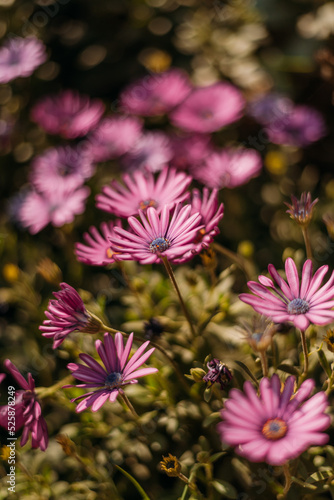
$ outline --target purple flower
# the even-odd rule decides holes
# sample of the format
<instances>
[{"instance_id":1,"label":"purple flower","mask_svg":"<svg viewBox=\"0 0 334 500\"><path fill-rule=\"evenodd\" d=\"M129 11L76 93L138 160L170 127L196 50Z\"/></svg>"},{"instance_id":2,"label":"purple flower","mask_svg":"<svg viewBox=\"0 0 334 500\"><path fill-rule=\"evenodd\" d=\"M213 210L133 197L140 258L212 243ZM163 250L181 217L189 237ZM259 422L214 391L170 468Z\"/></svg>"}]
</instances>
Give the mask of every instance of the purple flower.
<instances>
[{"instance_id":1,"label":"purple flower","mask_svg":"<svg viewBox=\"0 0 334 500\"><path fill-rule=\"evenodd\" d=\"M42 154L34 158L30 174L30 179L35 188L40 192L44 193L52 191L58 191L62 192L75 189L81 186L85 180L92 176L94 167L89 156L81 151L69 146L61 146L53 148L49 148Z\"/></svg>"},{"instance_id":2,"label":"purple flower","mask_svg":"<svg viewBox=\"0 0 334 500\"><path fill-rule=\"evenodd\" d=\"M226 365L216 358L214 358L207 363L208 373L203 377L203 381L206 382L208 389L216 382L220 384L222 391L229 384L233 377L232 373Z\"/></svg>"},{"instance_id":3,"label":"purple flower","mask_svg":"<svg viewBox=\"0 0 334 500\"><path fill-rule=\"evenodd\" d=\"M191 90L191 86L187 76L183 71L176 69L172 69L163 73L155 74L147 76L128 86L122 93L120 97L121 107L124 111L143 116L152 116L164 114L169 111L185 99Z\"/></svg>"},{"instance_id":4,"label":"purple flower","mask_svg":"<svg viewBox=\"0 0 334 500\"><path fill-rule=\"evenodd\" d=\"M77 91L65 90L58 94L44 97L35 104L31 112L32 119L42 127L47 132L51 134L58 134L68 139L72 139L86 134L97 125L104 111L104 104L98 99L91 99L85 95L80 95Z\"/></svg>"},{"instance_id":5,"label":"purple flower","mask_svg":"<svg viewBox=\"0 0 334 500\"><path fill-rule=\"evenodd\" d=\"M74 220L75 215L80 214L85 210L85 202L90 192L89 187L83 187L75 190L71 189L64 189L64 191L54 190L43 194L35 191L29 191L23 195L23 199L17 204L15 218L21 223L23 227L28 228L31 234L35 234L42 230L46 225L50 223L54 226L59 227L71 222Z\"/></svg>"},{"instance_id":6,"label":"purple flower","mask_svg":"<svg viewBox=\"0 0 334 500\"><path fill-rule=\"evenodd\" d=\"M190 167L202 165L205 158L213 152L213 146L209 135L197 134L189 134L184 136L180 136L175 134L170 137L173 156L171 163L174 167L184 170L189 169Z\"/></svg>"},{"instance_id":7,"label":"purple flower","mask_svg":"<svg viewBox=\"0 0 334 500\"><path fill-rule=\"evenodd\" d=\"M283 144L302 147L306 146L320 139L327 133L325 123L323 117L318 111L306 106L295 106L291 111L291 112L270 122L265 128L266 131L271 142L278 144Z\"/></svg>"},{"instance_id":8,"label":"purple flower","mask_svg":"<svg viewBox=\"0 0 334 500\"><path fill-rule=\"evenodd\" d=\"M152 207L147 208L146 215L141 209L139 212L141 223L134 217L129 217L128 222L134 233L115 227L113 235L110 238L111 248L116 252L120 252L116 259L123 260L137 260L143 264L161 263L161 258L165 257L172 262L176 259L182 262L182 258L189 251L196 250L196 245L194 241L198 232L203 226L200 225L201 217L199 213L191 215L191 205L181 208L180 204L176 206L170 221L171 208L165 206L159 215L156 209Z\"/></svg>"},{"instance_id":9,"label":"purple flower","mask_svg":"<svg viewBox=\"0 0 334 500\"><path fill-rule=\"evenodd\" d=\"M271 379L263 378L260 383L260 397L249 381L244 382L244 393L237 389L232 389L229 394L229 398L225 403L225 408L221 413L223 422L218 424L217 428L223 442L236 447L236 452L251 461L256 462L263 461L272 465L283 465L288 461L297 457L311 446L323 445L329 441L329 435L322 433L330 424L330 417L323 412L328 406L327 395L323 392L317 393L306 402L302 404L309 396L315 385L312 379L304 381L297 392L293 394L295 378L291 376L287 378L282 392L280 378L275 374Z\"/></svg>"},{"instance_id":10,"label":"purple flower","mask_svg":"<svg viewBox=\"0 0 334 500\"><path fill-rule=\"evenodd\" d=\"M212 154L205 159L203 165L195 166L190 170L193 177L210 188L215 188L220 189L226 187L231 189L244 184L259 174L262 167L262 162L260 154L256 151L252 149L224 149L219 152Z\"/></svg>"},{"instance_id":11,"label":"purple flower","mask_svg":"<svg viewBox=\"0 0 334 500\"><path fill-rule=\"evenodd\" d=\"M160 171L171 159L173 155L169 139L168 139L167 135L159 131L145 133L140 137L132 149L126 154L122 160L126 168L130 170L144 170L154 172Z\"/></svg>"},{"instance_id":12,"label":"purple flower","mask_svg":"<svg viewBox=\"0 0 334 500\"><path fill-rule=\"evenodd\" d=\"M171 112L170 119L175 126L188 131L203 133L208 133L216 131L229 124L239 119L242 115L242 110L244 106L244 100L239 90L229 83L217 83L212 85L195 89L191 93L176 109Z\"/></svg>"},{"instance_id":13,"label":"purple flower","mask_svg":"<svg viewBox=\"0 0 334 500\"><path fill-rule=\"evenodd\" d=\"M6 83L16 78L30 76L36 68L46 61L45 45L39 40L33 37L24 38L18 37L13 37L8 39L7 39L0 49L0 83Z\"/></svg>"},{"instance_id":14,"label":"purple flower","mask_svg":"<svg viewBox=\"0 0 334 500\"><path fill-rule=\"evenodd\" d=\"M48 319L43 321L43 325L38 328L44 337L53 339L53 349L58 348L67 336L74 331L79 331L87 333L96 333L100 331L101 323L96 317L91 315L86 309L84 304L80 296L74 288L65 283L60 283L60 292L52 292L57 300L50 300L45 314Z\"/></svg>"},{"instance_id":15,"label":"purple flower","mask_svg":"<svg viewBox=\"0 0 334 500\"><path fill-rule=\"evenodd\" d=\"M32 448L39 448L44 452L48 445L48 431L46 423L41 412L41 407L35 392L35 382L30 372L28 374L28 383L11 361L7 359L4 363L4 366L20 386L23 390L15 391L15 406L0 406L0 426L8 430L8 411L15 410L15 432L23 426L23 431L20 443L21 446L25 446L31 434L31 444Z\"/></svg>"},{"instance_id":16,"label":"purple flower","mask_svg":"<svg viewBox=\"0 0 334 500\"><path fill-rule=\"evenodd\" d=\"M283 119L291 112L294 106L293 102L287 97L280 94L275 93L271 93L258 97L249 103L248 107L248 111L251 116L260 123L264 125L269 124L274 120L278 120Z\"/></svg>"},{"instance_id":17,"label":"purple flower","mask_svg":"<svg viewBox=\"0 0 334 500\"><path fill-rule=\"evenodd\" d=\"M164 167L155 180L151 172L144 173L136 170L132 176L127 174L123 175L123 181L125 186L114 180L110 186L104 186L102 189L102 194L96 195L97 207L120 217L128 217L132 215L137 215L139 209L145 211L148 207L153 206L159 214L164 206L173 206L189 197L189 192L184 192L193 179L184 173L168 167Z\"/></svg>"},{"instance_id":18,"label":"purple flower","mask_svg":"<svg viewBox=\"0 0 334 500\"><path fill-rule=\"evenodd\" d=\"M288 258L285 263L285 270L288 283L283 280L275 268L271 263L268 267L269 273L280 289L278 289L270 278L263 276L259 276L260 283L251 281L246 284L254 295L243 293L238 297L244 302L252 306L257 312L271 318L276 323L282 323L288 321L292 322L298 328L303 331L308 327L310 323L321 325L326 325L333 321L334 313L332 309L334 306L334 270L329 280L323 287L319 288L328 269L327 265L320 267L316 272L312 279L312 260L306 260L303 267L301 284L299 284L299 279L296 266L292 258Z\"/></svg>"},{"instance_id":19,"label":"purple flower","mask_svg":"<svg viewBox=\"0 0 334 500\"><path fill-rule=\"evenodd\" d=\"M97 127L88 138L90 146L90 151L95 161L104 161L118 157L126 153L135 145L141 134L142 124L139 120L133 117L116 116L107 118L101 121Z\"/></svg>"},{"instance_id":20,"label":"purple flower","mask_svg":"<svg viewBox=\"0 0 334 500\"><path fill-rule=\"evenodd\" d=\"M85 364L68 363L68 368L72 373L75 378L84 382L83 384L75 385L69 385L64 387L74 387L96 389L81 396L72 399L71 402L83 399L76 407L76 412L81 412L90 407L94 412L100 409L107 401L114 402L120 393L123 393L123 387L130 384L138 383L138 378L158 372L157 368L139 368L143 365L156 348L152 348L145 353L144 352L150 341L144 342L129 360L129 357L133 341L133 332L130 335L124 347L122 333L116 332L115 341L109 333L104 333L104 344L100 339L95 342L97 352L104 366L102 366L91 356L83 353L78 356Z\"/></svg>"},{"instance_id":21,"label":"purple flower","mask_svg":"<svg viewBox=\"0 0 334 500\"><path fill-rule=\"evenodd\" d=\"M97 228L93 226L90 227L89 232L84 233L83 238L87 244L77 243L75 245L75 252L76 256L79 261L89 265L104 266L115 262L115 252L112 251L110 247L110 241L109 239L112 234L115 225L122 228L120 219L115 222L102 222L100 226L101 234L99 232Z\"/></svg>"}]
</instances>

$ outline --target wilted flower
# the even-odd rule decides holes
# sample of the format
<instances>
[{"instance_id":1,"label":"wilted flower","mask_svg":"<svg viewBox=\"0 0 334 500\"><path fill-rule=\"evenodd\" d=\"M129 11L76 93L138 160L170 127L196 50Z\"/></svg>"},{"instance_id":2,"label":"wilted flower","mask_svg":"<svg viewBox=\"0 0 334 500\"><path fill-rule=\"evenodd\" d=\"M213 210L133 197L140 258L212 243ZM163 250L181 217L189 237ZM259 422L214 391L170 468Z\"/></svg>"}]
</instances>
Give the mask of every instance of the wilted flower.
<instances>
[{"instance_id":1,"label":"wilted flower","mask_svg":"<svg viewBox=\"0 0 334 500\"><path fill-rule=\"evenodd\" d=\"M307 226L310 222L312 218L315 205L318 201L317 197L312 203L311 194L309 193L303 192L299 201L295 196L291 195L292 204L285 203L288 208L290 209L285 212L289 213L291 218L301 226Z\"/></svg>"},{"instance_id":2,"label":"wilted flower","mask_svg":"<svg viewBox=\"0 0 334 500\"><path fill-rule=\"evenodd\" d=\"M32 119L42 127L47 132L51 134L58 134L66 138L71 139L85 135L97 125L104 111L104 104L98 99L91 99L86 95L82 95L75 91L69 90L64 90L58 94L44 97L37 102L32 109L31 115Z\"/></svg>"},{"instance_id":3,"label":"wilted flower","mask_svg":"<svg viewBox=\"0 0 334 500\"><path fill-rule=\"evenodd\" d=\"M208 389L215 383L219 383L222 390L229 384L233 377L233 376L230 370L226 365L216 358L211 359L207 364L208 371L207 374L203 377L203 381L206 382Z\"/></svg>"},{"instance_id":4,"label":"wilted flower","mask_svg":"<svg viewBox=\"0 0 334 500\"><path fill-rule=\"evenodd\" d=\"M333 353L334 353L334 331L331 329L326 331L326 336L323 337L323 340L326 342L328 350Z\"/></svg>"},{"instance_id":5,"label":"wilted flower","mask_svg":"<svg viewBox=\"0 0 334 500\"><path fill-rule=\"evenodd\" d=\"M229 398L225 403L225 408L221 413L223 422L218 424L217 428L223 442L236 447L236 452L251 461L256 462L263 461L272 465L283 465L288 461L297 457L311 446L323 445L329 441L329 435L322 433L330 424L330 417L324 413L328 405L327 395L323 392L317 393L306 402L302 404L309 396L316 385L313 379L308 379L302 383L297 392L293 394L295 380L293 376L288 377L281 392L280 378L275 374L271 379L263 378L260 383L260 397L249 380L244 383L244 393L237 389L232 389L229 394Z\"/></svg>"},{"instance_id":6,"label":"wilted flower","mask_svg":"<svg viewBox=\"0 0 334 500\"><path fill-rule=\"evenodd\" d=\"M104 186L102 189L102 194L98 194L96 198L98 208L114 214L120 217L127 217L138 214L138 210L146 211L148 207L154 207L159 214L164 206L172 207L176 204L183 201L189 197L189 192L185 191L193 179L184 173L165 166L156 179L151 172L144 173L140 171L136 171L131 175L125 174L122 178L124 185L114 180L110 186Z\"/></svg>"},{"instance_id":7,"label":"wilted flower","mask_svg":"<svg viewBox=\"0 0 334 500\"><path fill-rule=\"evenodd\" d=\"M15 432L23 426L23 431L20 443L21 446L25 446L31 434L31 444L32 448L39 448L44 452L48 445L48 431L46 423L42 415L40 403L39 404L35 390L35 382L30 372L27 376L28 380L27 382L19 371L11 361L7 359L4 363L5 367L23 390L19 390L15 392L15 406L0 406L0 426L8 430L8 411L15 408Z\"/></svg>"},{"instance_id":8,"label":"wilted flower","mask_svg":"<svg viewBox=\"0 0 334 500\"><path fill-rule=\"evenodd\" d=\"M53 339L53 349L58 348L67 336L74 331L79 331L92 334L101 331L102 324L100 320L87 311L83 302L80 296L75 289L66 283L60 283L60 292L52 292L56 300L49 300L48 310L44 312L48 319L43 321L43 325L39 327L44 337Z\"/></svg>"},{"instance_id":9,"label":"wilted flower","mask_svg":"<svg viewBox=\"0 0 334 500\"><path fill-rule=\"evenodd\" d=\"M14 37L8 38L0 49L0 83L6 83L16 78L30 76L36 68L46 61L45 45L39 40L33 37L22 38L16 36Z\"/></svg>"},{"instance_id":10,"label":"wilted flower","mask_svg":"<svg viewBox=\"0 0 334 500\"><path fill-rule=\"evenodd\" d=\"M71 400L72 402L83 399L76 407L76 412L80 412L90 407L94 412L100 409L107 401L114 402L119 394L123 392L123 387L127 385L137 383L137 378L158 372L157 368L140 368L150 356L154 352L155 348L151 348L145 354L144 352L150 341L143 343L133 356L129 359L131 349L133 341L133 333L130 334L125 346L123 344L123 338L121 332L116 332L115 341L109 333L104 333L104 344L100 339L95 342L97 352L104 366L102 366L91 356L83 353L79 355L80 359L87 365L72 363L68 363L68 368L72 373L75 378L84 382L83 384L65 386L66 388L73 387L96 389Z\"/></svg>"},{"instance_id":11,"label":"wilted flower","mask_svg":"<svg viewBox=\"0 0 334 500\"><path fill-rule=\"evenodd\" d=\"M275 268L271 263L268 267L269 274L276 282L280 289L276 288L274 282L269 278L261 275L259 278L260 283L249 281L247 285L254 295L243 293L238 297L244 302L250 305L258 312L270 318L275 322L279 323L287 321L293 322L295 326L303 331L305 331L309 324L325 325L333 321L334 315L334 299L334 270L329 280L323 287L319 288L328 269L327 265L321 266L316 272L312 279L312 261L307 259L303 266L301 283L299 286L299 280L297 268L292 258L288 258L285 263L285 270L288 283L283 280Z\"/></svg>"},{"instance_id":12,"label":"wilted flower","mask_svg":"<svg viewBox=\"0 0 334 500\"><path fill-rule=\"evenodd\" d=\"M170 477L177 477L180 475L181 471L181 465L177 458L171 454L169 453L168 457L163 456L163 460L160 463L161 469Z\"/></svg>"}]
</instances>

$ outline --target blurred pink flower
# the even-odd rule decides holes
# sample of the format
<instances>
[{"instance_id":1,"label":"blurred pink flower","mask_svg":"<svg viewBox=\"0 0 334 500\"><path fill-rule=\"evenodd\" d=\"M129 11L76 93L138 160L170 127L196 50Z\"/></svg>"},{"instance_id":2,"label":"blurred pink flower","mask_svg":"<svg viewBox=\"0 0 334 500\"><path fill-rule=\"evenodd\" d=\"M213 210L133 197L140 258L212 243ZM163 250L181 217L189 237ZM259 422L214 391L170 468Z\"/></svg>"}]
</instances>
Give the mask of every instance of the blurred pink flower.
<instances>
[{"instance_id":1,"label":"blurred pink flower","mask_svg":"<svg viewBox=\"0 0 334 500\"><path fill-rule=\"evenodd\" d=\"M89 265L104 266L115 262L114 252L110 249L110 241L109 239L112 234L113 229L115 225L122 228L120 220L116 220L116 222L110 221L101 223L100 227L101 235L97 228L93 226L90 227L89 232L84 233L83 238L87 244L79 243L75 243L75 252L76 256L79 261Z\"/></svg>"},{"instance_id":2,"label":"blurred pink flower","mask_svg":"<svg viewBox=\"0 0 334 500\"><path fill-rule=\"evenodd\" d=\"M6 83L16 78L30 76L36 68L46 61L46 53L44 44L39 40L33 37L22 38L20 37L11 37L13 38L8 38L0 49L0 83Z\"/></svg>"},{"instance_id":3,"label":"blurred pink flower","mask_svg":"<svg viewBox=\"0 0 334 500\"><path fill-rule=\"evenodd\" d=\"M86 364L69 363L68 368L72 373L75 378L84 382L83 384L63 386L66 388L72 387L96 389L71 400L72 402L83 399L76 407L76 412L81 412L91 407L93 412L97 411L108 401L115 402L119 394L124 392L123 387L130 384L138 383L138 378L158 372L158 368L140 368L147 360L156 348L151 348L145 354L144 351L150 342L148 341L143 343L129 360L129 357L133 341L133 333L131 333L125 345L121 333L117 332L114 340L109 333L104 333L104 344L100 339L95 342L97 352L104 366L99 363L91 356L83 353L79 355L80 359Z\"/></svg>"},{"instance_id":4,"label":"blurred pink flower","mask_svg":"<svg viewBox=\"0 0 334 500\"><path fill-rule=\"evenodd\" d=\"M181 208L180 203L176 207L170 220L171 208L164 206L159 216L158 210L150 206L145 213L140 209L139 212L141 223L134 217L129 217L128 222L134 233L115 227L113 234L110 238L111 246L112 250L121 254L116 256L118 260L137 260L143 264L160 263L162 257L166 257L172 263L176 258L181 263L183 257L188 251L196 249L196 243L194 242L199 230L203 227L200 223L201 218L200 214L191 214L191 206L187 205Z\"/></svg>"},{"instance_id":5,"label":"blurred pink flower","mask_svg":"<svg viewBox=\"0 0 334 500\"><path fill-rule=\"evenodd\" d=\"M251 116L260 123L264 125L269 124L274 120L279 119L283 119L293 110L294 104L289 98L283 95L276 93L269 93L267 94L258 96L254 99L248 104L248 111Z\"/></svg>"},{"instance_id":6,"label":"blurred pink flower","mask_svg":"<svg viewBox=\"0 0 334 500\"><path fill-rule=\"evenodd\" d=\"M87 95L80 95L77 91L65 90L57 94L44 97L37 102L32 109L31 114L32 119L46 131L51 134L58 134L68 139L72 139L80 136L84 136L97 125L104 111L104 105L100 99L91 99Z\"/></svg>"},{"instance_id":7,"label":"blurred pink flower","mask_svg":"<svg viewBox=\"0 0 334 500\"><path fill-rule=\"evenodd\" d=\"M242 111L245 103L241 93L237 88L228 83L216 83L209 86L196 88L177 108L170 113L170 118L172 123L179 128L194 132L204 133L208 133L216 131L229 124L239 119L242 115Z\"/></svg>"},{"instance_id":8,"label":"blurred pink flower","mask_svg":"<svg viewBox=\"0 0 334 500\"><path fill-rule=\"evenodd\" d=\"M327 132L325 123L323 117L318 111L307 106L299 105L301 106L294 106L290 112L273 120L265 126L264 130L266 131L271 142L278 144L283 144L302 147L306 146L316 141L325 136Z\"/></svg>"},{"instance_id":9,"label":"blurred pink flower","mask_svg":"<svg viewBox=\"0 0 334 500\"><path fill-rule=\"evenodd\" d=\"M220 189L225 187L230 188L234 188L247 182L252 178L260 174L262 166L262 160L260 154L256 151L252 149L223 149L218 152L212 154L205 159L203 165L195 166L190 170L191 174L196 179L210 188L215 188Z\"/></svg>"},{"instance_id":10,"label":"blurred pink flower","mask_svg":"<svg viewBox=\"0 0 334 500\"><path fill-rule=\"evenodd\" d=\"M71 222L74 220L75 215L83 213L85 209L85 202L91 190L87 187L83 187L75 190L71 189L64 189L64 191L56 190L43 194L34 191L30 191L25 194L19 204L15 216L23 227L27 228L31 234L35 234L42 230L46 225L50 223L54 226L59 227Z\"/></svg>"},{"instance_id":11,"label":"blurred pink flower","mask_svg":"<svg viewBox=\"0 0 334 500\"><path fill-rule=\"evenodd\" d=\"M36 189L40 192L60 191L61 192L78 188L84 183L84 181L92 176L94 168L91 158L80 150L67 146L60 146L48 149L40 155L34 158L31 166L30 175L30 180Z\"/></svg>"},{"instance_id":12,"label":"blurred pink flower","mask_svg":"<svg viewBox=\"0 0 334 500\"><path fill-rule=\"evenodd\" d=\"M244 293L239 296L240 300L252 306L254 310L270 318L277 323L292 322L298 328L303 331L312 323L318 325L325 325L331 323L334 318L334 299L334 270L329 280L323 287L319 288L328 270L328 265L321 266L316 272L312 279L312 261L307 259L303 266L301 283L299 286L299 280L297 268L292 258L288 258L285 262L285 270L288 284L283 280L275 268L271 263L268 267L269 273L278 285L279 289L277 289L274 282L269 278L261 275L259 278L260 283L250 281L246 284L254 295L250 294Z\"/></svg>"},{"instance_id":13,"label":"blurred pink flower","mask_svg":"<svg viewBox=\"0 0 334 500\"><path fill-rule=\"evenodd\" d=\"M35 382L30 372L28 374L28 383L11 361L7 359L4 363L5 367L23 390L15 391L15 406L4 405L0 407L0 426L8 430L8 410L15 410L15 432L23 426L23 431L20 443L22 447L26 444L31 433L31 448L39 448L44 452L48 445L48 431L46 423L42 415L40 403L39 404L35 390Z\"/></svg>"},{"instance_id":14,"label":"blurred pink flower","mask_svg":"<svg viewBox=\"0 0 334 500\"><path fill-rule=\"evenodd\" d=\"M123 111L143 116L152 116L164 114L183 101L192 89L191 85L186 74L181 70L175 68L165 72L149 75L129 85L122 93L120 97L120 104Z\"/></svg>"},{"instance_id":15,"label":"blurred pink flower","mask_svg":"<svg viewBox=\"0 0 334 500\"><path fill-rule=\"evenodd\" d=\"M49 301L48 308L45 314L48 319L43 321L43 325L40 326L39 329L44 337L53 339L53 349L58 348L69 334L74 331L79 331L89 333L97 333L100 322L95 324L94 319L88 312L78 292L72 287L66 283L60 283L61 290L52 294L57 298Z\"/></svg>"},{"instance_id":16,"label":"blurred pink flower","mask_svg":"<svg viewBox=\"0 0 334 500\"><path fill-rule=\"evenodd\" d=\"M144 170L154 172L160 171L171 159L173 155L169 139L163 132L157 131L143 133L131 150L126 154L122 160L126 168L130 170Z\"/></svg>"},{"instance_id":17,"label":"blurred pink flower","mask_svg":"<svg viewBox=\"0 0 334 500\"><path fill-rule=\"evenodd\" d=\"M223 422L218 424L217 428L223 442L236 447L236 452L254 463L263 461L271 465L280 466L297 457L311 446L325 445L330 437L322 432L330 426L330 416L324 413L328 405L328 399L324 392L317 393L304 403L314 389L315 383L313 379L308 379L302 383L297 392L293 394L295 380L293 376L288 377L281 392L280 378L275 374L271 379L263 378L260 383L260 397L249 380L244 383L244 393L237 389L231 389L228 399L225 403L225 409L221 411Z\"/></svg>"},{"instance_id":18,"label":"blurred pink flower","mask_svg":"<svg viewBox=\"0 0 334 500\"><path fill-rule=\"evenodd\" d=\"M190 134L182 136L174 134L170 137L172 152L173 150L173 157L171 160L171 164L178 169L186 170L192 167L202 165L205 158L213 152L213 144L211 143L211 139L209 135L197 134Z\"/></svg>"},{"instance_id":19,"label":"blurred pink flower","mask_svg":"<svg viewBox=\"0 0 334 500\"><path fill-rule=\"evenodd\" d=\"M142 127L142 123L138 119L133 117L116 116L106 118L100 122L96 129L93 131L87 139L89 141L91 153L95 161L104 161L118 157L128 152L133 147L140 136Z\"/></svg>"},{"instance_id":20,"label":"blurred pink flower","mask_svg":"<svg viewBox=\"0 0 334 500\"><path fill-rule=\"evenodd\" d=\"M117 181L112 181L111 185L102 187L102 194L98 194L96 198L98 208L114 214L120 217L128 217L132 215L137 215L139 209L145 211L148 207L153 206L159 214L164 206L168 206L173 207L175 204L183 201L189 197L189 192L185 191L193 179L184 173L175 170L166 166L155 179L153 174L149 172L144 173L140 171L135 171L132 176L127 174L123 175L122 180L125 185L121 184Z\"/></svg>"}]
</instances>

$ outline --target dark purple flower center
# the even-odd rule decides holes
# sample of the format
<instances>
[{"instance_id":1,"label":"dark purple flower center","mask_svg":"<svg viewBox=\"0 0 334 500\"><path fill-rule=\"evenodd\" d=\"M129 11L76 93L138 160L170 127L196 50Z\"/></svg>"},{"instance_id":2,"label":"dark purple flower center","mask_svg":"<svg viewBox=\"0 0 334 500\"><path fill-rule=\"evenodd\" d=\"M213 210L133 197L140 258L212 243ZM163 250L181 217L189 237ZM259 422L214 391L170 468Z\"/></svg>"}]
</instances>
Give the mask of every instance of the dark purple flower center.
<instances>
[{"instance_id":1,"label":"dark purple flower center","mask_svg":"<svg viewBox=\"0 0 334 500\"><path fill-rule=\"evenodd\" d=\"M293 314L296 315L300 314L304 314L309 311L310 307L309 303L306 301L300 298L295 298L288 304L287 309L289 314Z\"/></svg>"},{"instance_id":2,"label":"dark purple flower center","mask_svg":"<svg viewBox=\"0 0 334 500\"><path fill-rule=\"evenodd\" d=\"M165 238L162 238L161 237L154 239L150 244L150 252L155 253L160 253L166 250L170 247L170 245L169 241Z\"/></svg>"},{"instance_id":3,"label":"dark purple flower center","mask_svg":"<svg viewBox=\"0 0 334 500\"><path fill-rule=\"evenodd\" d=\"M116 388L120 386L122 381L122 374L118 372L113 372L109 374L105 380L105 386L110 389Z\"/></svg>"},{"instance_id":4,"label":"dark purple flower center","mask_svg":"<svg viewBox=\"0 0 334 500\"><path fill-rule=\"evenodd\" d=\"M262 429L262 433L265 437L266 438L270 440L276 440L280 439L285 436L288 428L286 423L282 420L278 418L274 418L276 419L271 419L267 420Z\"/></svg>"},{"instance_id":5,"label":"dark purple flower center","mask_svg":"<svg viewBox=\"0 0 334 500\"><path fill-rule=\"evenodd\" d=\"M139 205L139 209L144 210L145 210L150 207L156 207L157 205L156 201L152 199L148 199L150 200L144 200L140 201Z\"/></svg>"}]
</instances>

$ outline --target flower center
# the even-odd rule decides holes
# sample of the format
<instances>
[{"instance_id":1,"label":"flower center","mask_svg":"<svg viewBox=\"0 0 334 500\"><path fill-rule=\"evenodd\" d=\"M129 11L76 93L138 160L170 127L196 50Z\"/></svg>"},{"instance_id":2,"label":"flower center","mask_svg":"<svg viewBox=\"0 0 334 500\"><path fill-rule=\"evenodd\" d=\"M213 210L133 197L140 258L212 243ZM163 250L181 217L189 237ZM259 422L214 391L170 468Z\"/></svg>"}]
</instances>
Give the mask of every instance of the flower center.
<instances>
[{"instance_id":1,"label":"flower center","mask_svg":"<svg viewBox=\"0 0 334 500\"><path fill-rule=\"evenodd\" d=\"M283 420L276 418L275 419L271 419L267 420L262 429L262 433L265 437L266 438L270 440L276 440L280 439L286 435L287 429L288 429L286 424Z\"/></svg>"},{"instance_id":2,"label":"flower center","mask_svg":"<svg viewBox=\"0 0 334 500\"><path fill-rule=\"evenodd\" d=\"M170 244L168 240L165 238L159 238L161 237L154 239L150 244L150 252L155 253L160 253L164 251L169 248Z\"/></svg>"},{"instance_id":3,"label":"flower center","mask_svg":"<svg viewBox=\"0 0 334 500\"><path fill-rule=\"evenodd\" d=\"M156 201L152 199L148 199L150 200L144 200L140 201L139 205L139 209L144 210L145 210L150 207L156 207L157 205Z\"/></svg>"},{"instance_id":4,"label":"flower center","mask_svg":"<svg viewBox=\"0 0 334 500\"><path fill-rule=\"evenodd\" d=\"M291 301L288 305L287 309L290 315L291 314L297 315L300 314L304 314L309 311L310 308L309 303L304 300L300 298L296 298Z\"/></svg>"},{"instance_id":5,"label":"flower center","mask_svg":"<svg viewBox=\"0 0 334 500\"><path fill-rule=\"evenodd\" d=\"M109 374L105 380L105 386L110 389L112 389L120 386L120 384L122 380L122 374L118 372L111 372L113 373Z\"/></svg>"}]
</instances>

